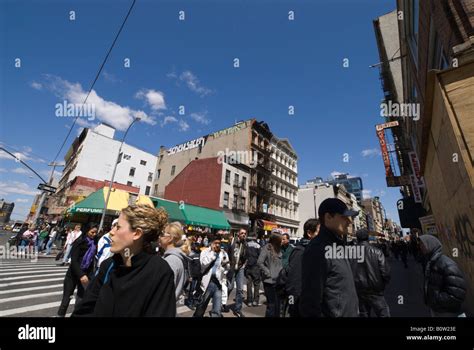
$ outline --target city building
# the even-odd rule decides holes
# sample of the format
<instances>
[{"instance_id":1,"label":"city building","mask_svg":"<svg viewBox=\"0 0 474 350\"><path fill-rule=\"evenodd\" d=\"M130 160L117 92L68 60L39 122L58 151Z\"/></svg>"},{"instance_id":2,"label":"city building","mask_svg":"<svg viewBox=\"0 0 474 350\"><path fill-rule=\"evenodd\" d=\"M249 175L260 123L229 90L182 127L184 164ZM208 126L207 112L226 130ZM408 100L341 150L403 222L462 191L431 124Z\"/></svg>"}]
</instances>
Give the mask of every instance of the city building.
<instances>
[{"instance_id":1,"label":"city building","mask_svg":"<svg viewBox=\"0 0 474 350\"><path fill-rule=\"evenodd\" d=\"M164 198L170 200L182 203L187 203L223 211L229 223L233 229L248 228L249 226L248 206L249 190L249 182L250 176L249 172L243 169L235 167L225 162L219 162L216 156L213 158L197 159L190 162L165 188Z\"/></svg>"},{"instance_id":2,"label":"city building","mask_svg":"<svg viewBox=\"0 0 474 350\"><path fill-rule=\"evenodd\" d=\"M43 209L43 213L47 213L49 221L59 220L68 208L75 203L80 201L99 189L110 185L110 181L102 181L80 176L77 176L67 183L66 186L61 187L55 194L49 196L45 206L48 209ZM139 194L139 188L137 187L129 186L114 182L112 188L126 191L133 194Z\"/></svg>"},{"instance_id":3,"label":"city building","mask_svg":"<svg viewBox=\"0 0 474 350\"><path fill-rule=\"evenodd\" d=\"M366 198L362 200L362 205L367 216L367 221L369 221L368 227L370 231L374 232L374 234L382 235L384 233L385 221L385 211L379 197L372 198Z\"/></svg>"},{"instance_id":4,"label":"city building","mask_svg":"<svg viewBox=\"0 0 474 350\"><path fill-rule=\"evenodd\" d=\"M445 0L433 0L419 1L397 0L396 19L394 13L388 14L390 25L386 25L387 14L374 21L374 25L380 60L380 74L386 103L412 113L386 115L384 125L378 125L376 130L381 144L388 186L400 187L402 197L397 204L402 228L421 229L423 234L436 234L443 244L445 254L452 256L452 251L457 251L456 261L465 274L468 281L466 301L467 312L474 313L474 268L472 234L474 223L474 121L472 117L474 110L473 98L474 94L474 0L453 1ZM390 63L396 60L401 63L396 66Z\"/></svg>"},{"instance_id":5,"label":"city building","mask_svg":"<svg viewBox=\"0 0 474 350\"><path fill-rule=\"evenodd\" d=\"M15 203L8 203L3 199L1 199L0 202L0 223L4 224L9 223L11 216L12 213L15 206Z\"/></svg>"},{"instance_id":6,"label":"city building","mask_svg":"<svg viewBox=\"0 0 474 350\"><path fill-rule=\"evenodd\" d=\"M324 180L320 177L316 177L307 181L307 183L322 183L326 182L332 185L340 184L344 185L345 189L350 193L354 194L358 202L361 202L363 195L363 185L361 177L353 177L346 173L344 174L340 174L334 175L333 179Z\"/></svg>"},{"instance_id":7,"label":"city building","mask_svg":"<svg viewBox=\"0 0 474 350\"><path fill-rule=\"evenodd\" d=\"M68 186L69 182L79 176L85 178L110 182L120 147L121 141L114 139L115 129L105 124L100 124L96 128L92 129L85 128L78 137L74 140L65 157L66 163L59 181L58 193ZM151 195L153 180L153 176L155 171L157 160L156 156L125 143L124 142L117 167L114 182L133 187L139 188L139 194Z\"/></svg>"},{"instance_id":8,"label":"city building","mask_svg":"<svg viewBox=\"0 0 474 350\"><path fill-rule=\"evenodd\" d=\"M153 187L153 195L157 197L176 196L178 191L173 183L168 191L167 187L192 161L212 158L218 164L227 163L222 167L212 167L216 173L222 175L222 171L229 170L234 177L237 172L241 177L248 173L248 192L245 205L252 230L257 233L268 233L274 228L295 236L298 228L297 167L297 157L296 153L287 139L279 138L274 135L267 124L252 119L245 121L239 122L232 126L167 149L163 146L160 148ZM225 192L229 192L229 203L233 202L235 193L234 189L226 191L225 182L221 187L222 176L216 184L212 186L215 191L221 191L219 198L214 193L212 201L216 206L218 198L222 209ZM195 203L200 200L202 205L211 199L199 199L196 195L193 199ZM184 174L179 181L184 182ZM197 163L193 167L197 167L201 163ZM233 168L226 168L230 164ZM187 171L194 171L192 167ZM201 193L203 197L209 196Z\"/></svg>"},{"instance_id":9,"label":"city building","mask_svg":"<svg viewBox=\"0 0 474 350\"><path fill-rule=\"evenodd\" d=\"M350 231L350 235L354 235L357 230L367 227L367 221L363 210L354 194L349 193L342 184L330 184L329 182L315 181L320 178L315 178L300 186L298 191L299 205L299 217L300 219L299 232L302 237L304 223L309 219L314 218L318 218L318 210L321 203L328 198L338 198L344 202L348 208L359 211L359 215L353 219L353 224Z\"/></svg>"}]
</instances>

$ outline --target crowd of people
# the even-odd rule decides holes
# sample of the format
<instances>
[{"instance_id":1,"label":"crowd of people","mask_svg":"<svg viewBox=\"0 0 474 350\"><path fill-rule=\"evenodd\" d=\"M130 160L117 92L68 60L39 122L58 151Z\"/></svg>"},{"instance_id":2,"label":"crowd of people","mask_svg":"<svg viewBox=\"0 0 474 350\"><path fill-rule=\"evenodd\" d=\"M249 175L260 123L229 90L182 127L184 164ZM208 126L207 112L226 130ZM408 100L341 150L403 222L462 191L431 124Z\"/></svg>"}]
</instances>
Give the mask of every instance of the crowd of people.
<instances>
[{"instance_id":1,"label":"crowd of people","mask_svg":"<svg viewBox=\"0 0 474 350\"><path fill-rule=\"evenodd\" d=\"M177 308L184 305L194 312L193 317L222 317L222 313L231 312L238 317L245 317L242 306L260 307L262 288L266 305L265 317L390 317L390 310L384 296L386 287L390 282L389 256L402 260L406 268L409 251L422 266L424 273L424 296L433 316L464 316L462 307L467 287L463 274L453 260L442 253L442 243L433 235L423 235L408 242L403 239L392 241L371 241L367 230L357 231L355 241L347 242L348 231L357 212L348 209L341 200L330 198L322 202L318 211L318 217L305 221L303 236L295 246L291 245L289 235L274 231L267 237L258 237L242 228L235 235L224 239L220 234L188 235L180 222L168 222L167 211L144 205L133 205L125 208L113 222L109 232L99 235L97 227L93 226L83 233L80 225L63 229L44 225L37 229L31 226L18 236L17 244L21 246L33 245L46 254L50 254L54 242L62 248L56 259L61 266L69 266L64 281L63 295L57 315L64 318L76 288L76 303L72 316L130 316L177 317ZM346 248L356 245L363 256L348 256ZM235 302L231 303L228 298L235 287ZM327 254L332 250L346 252L342 254ZM212 306L208 314L206 312L211 301Z\"/></svg>"}]
</instances>

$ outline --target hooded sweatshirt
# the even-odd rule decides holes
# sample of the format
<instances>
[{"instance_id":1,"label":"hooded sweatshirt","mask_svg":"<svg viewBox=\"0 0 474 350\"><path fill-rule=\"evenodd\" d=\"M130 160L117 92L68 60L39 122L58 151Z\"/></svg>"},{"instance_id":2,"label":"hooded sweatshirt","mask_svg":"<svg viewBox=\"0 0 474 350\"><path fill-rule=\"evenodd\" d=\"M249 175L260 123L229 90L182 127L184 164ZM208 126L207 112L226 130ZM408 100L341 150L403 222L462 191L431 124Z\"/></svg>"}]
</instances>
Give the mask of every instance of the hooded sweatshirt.
<instances>
[{"instance_id":1,"label":"hooded sweatshirt","mask_svg":"<svg viewBox=\"0 0 474 350\"><path fill-rule=\"evenodd\" d=\"M176 288L176 299L178 302L180 294L182 294L183 288L187 278L186 269L185 267L188 265L188 259L185 253L179 248L172 248L165 251L163 256L164 260L168 263L172 270L174 274L174 280Z\"/></svg>"}]
</instances>

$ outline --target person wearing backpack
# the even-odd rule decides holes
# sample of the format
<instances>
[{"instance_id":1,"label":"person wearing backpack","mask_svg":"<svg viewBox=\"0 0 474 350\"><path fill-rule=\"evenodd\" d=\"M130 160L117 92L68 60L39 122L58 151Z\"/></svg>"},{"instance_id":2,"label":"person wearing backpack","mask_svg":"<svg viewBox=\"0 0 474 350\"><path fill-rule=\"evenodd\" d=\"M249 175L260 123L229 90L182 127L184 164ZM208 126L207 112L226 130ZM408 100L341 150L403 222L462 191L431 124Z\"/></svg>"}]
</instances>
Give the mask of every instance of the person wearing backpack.
<instances>
[{"instance_id":1,"label":"person wearing backpack","mask_svg":"<svg viewBox=\"0 0 474 350\"><path fill-rule=\"evenodd\" d=\"M188 258L188 269L191 280L188 292L188 297L185 302L185 305L192 309L194 309L201 291L199 287L202 278L201 269L200 256L201 252L199 243L193 242L191 247L191 251Z\"/></svg>"},{"instance_id":2,"label":"person wearing backpack","mask_svg":"<svg viewBox=\"0 0 474 350\"><path fill-rule=\"evenodd\" d=\"M306 221L303 227L304 232L303 237L292 251L288 261L288 265L280 274L278 284L282 283L281 281L283 278L285 291L288 296L288 312L290 317L300 317L299 312L299 301L301 292L302 280L302 262L305 249L312 239L318 235L320 226L319 220L314 218Z\"/></svg>"},{"instance_id":3,"label":"person wearing backpack","mask_svg":"<svg viewBox=\"0 0 474 350\"><path fill-rule=\"evenodd\" d=\"M184 242L181 240L184 233L182 226L179 222L174 222L165 226L164 230L159 236L159 242L160 246L164 251L163 258L169 265L173 271L176 289L175 294L177 302L182 294L187 278L187 271L188 261L187 254L182 250Z\"/></svg>"}]
</instances>

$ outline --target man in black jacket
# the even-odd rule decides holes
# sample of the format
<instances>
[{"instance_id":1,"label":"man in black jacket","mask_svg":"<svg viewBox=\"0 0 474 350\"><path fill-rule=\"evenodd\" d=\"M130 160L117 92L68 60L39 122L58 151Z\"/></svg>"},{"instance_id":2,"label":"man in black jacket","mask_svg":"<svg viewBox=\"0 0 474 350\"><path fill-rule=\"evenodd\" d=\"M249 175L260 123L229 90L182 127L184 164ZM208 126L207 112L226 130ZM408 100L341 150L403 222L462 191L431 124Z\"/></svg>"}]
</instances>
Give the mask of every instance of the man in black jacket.
<instances>
[{"instance_id":1,"label":"man in black jacket","mask_svg":"<svg viewBox=\"0 0 474 350\"><path fill-rule=\"evenodd\" d=\"M357 232L357 236L358 244L363 248L364 252L362 261L355 261L354 278L359 301L359 311L361 317L370 317L372 308L377 317L390 317L389 308L384 297L384 290L390 279L390 270L383 251L368 242L369 236L368 230L364 229Z\"/></svg>"},{"instance_id":2,"label":"man in black jacket","mask_svg":"<svg viewBox=\"0 0 474 350\"><path fill-rule=\"evenodd\" d=\"M299 311L302 317L358 317L358 300L351 268L348 258L345 253L345 237L351 224L351 217L358 215L357 211L349 210L343 202L336 198L328 198L321 203L318 212L321 227L318 236L312 240L306 248L303 255L302 274L302 286ZM338 254L342 250L343 254Z\"/></svg>"},{"instance_id":3,"label":"man in black jacket","mask_svg":"<svg viewBox=\"0 0 474 350\"><path fill-rule=\"evenodd\" d=\"M298 243L296 247L293 250L289 258L288 266L285 270L287 275L286 278L285 288L288 296L288 303L289 305L288 310L290 317L299 317L299 301L301 293L302 279L302 268L303 254L310 241L318 235L320 227L319 219L310 219L305 222L303 229L304 230L303 237Z\"/></svg>"},{"instance_id":4,"label":"man in black jacket","mask_svg":"<svg viewBox=\"0 0 474 350\"><path fill-rule=\"evenodd\" d=\"M454 317L459 316L462 312L462 304L465 298L467 286L463 275L457 264L451 259L442 253L442 247L441 243L436 237L427 234L420 237L420 248L424 258L425 266L425 271L424 292L425 302L431 309L432 316L437 317Z\"/></svg>"}]
</instances>

